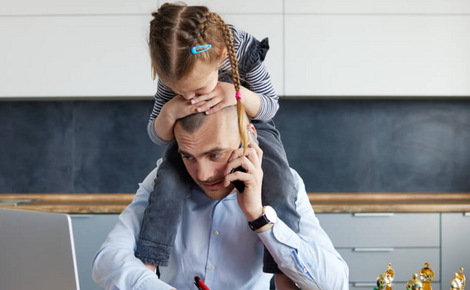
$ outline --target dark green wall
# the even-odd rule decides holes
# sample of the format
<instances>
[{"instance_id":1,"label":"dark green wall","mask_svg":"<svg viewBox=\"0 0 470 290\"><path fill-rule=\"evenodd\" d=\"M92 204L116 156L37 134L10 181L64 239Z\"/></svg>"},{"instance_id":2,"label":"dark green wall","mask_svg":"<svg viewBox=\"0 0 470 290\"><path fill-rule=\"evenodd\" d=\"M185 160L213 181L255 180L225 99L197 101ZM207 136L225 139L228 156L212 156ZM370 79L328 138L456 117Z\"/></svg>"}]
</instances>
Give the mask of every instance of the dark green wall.
<instances>
[{"instance_id":1,"label":"dark green wall","mask_svg":"<svg viewBox=\"0 0 470 290\"><path fill-rule=\"evenodd\" d=\"M280 131L291 165L303 178L308 192L470 192L470 101L454 99L444 100L306 100L281 99L281 108L275 118L276 125ZM138 184L153 168L157 159L162 155L163 149L151 143L146 132L146 124L153 105L153 101L61 101L17 102L5 101L0 103L0 193L134 193Z\"/></svg>"}]
</instances>

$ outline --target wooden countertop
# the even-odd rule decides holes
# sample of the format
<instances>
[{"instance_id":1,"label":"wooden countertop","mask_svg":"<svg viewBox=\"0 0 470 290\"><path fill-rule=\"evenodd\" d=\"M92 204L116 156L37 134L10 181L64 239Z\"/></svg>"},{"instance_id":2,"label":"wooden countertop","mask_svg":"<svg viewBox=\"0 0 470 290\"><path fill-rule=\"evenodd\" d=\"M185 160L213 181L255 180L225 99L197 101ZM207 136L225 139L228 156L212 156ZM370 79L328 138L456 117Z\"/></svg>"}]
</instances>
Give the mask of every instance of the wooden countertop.
<instances>
[{"instance_id":1,"label":"wooden countertop","mask_svg":"<svg viewBox=\"0 0 470 290\"><path fill-rule=\"evenodd\" d=\"M470 212L470 193L309 193L309 199L316 213L364 213L393 212L397 213L404 212ZM3 205L0 202L0 208L4 208L77 214L101 214L120 213L132 200L134 194L0 194L0 200L31 199L37 200L31 204Z\"/></svg>"}]
</instances>

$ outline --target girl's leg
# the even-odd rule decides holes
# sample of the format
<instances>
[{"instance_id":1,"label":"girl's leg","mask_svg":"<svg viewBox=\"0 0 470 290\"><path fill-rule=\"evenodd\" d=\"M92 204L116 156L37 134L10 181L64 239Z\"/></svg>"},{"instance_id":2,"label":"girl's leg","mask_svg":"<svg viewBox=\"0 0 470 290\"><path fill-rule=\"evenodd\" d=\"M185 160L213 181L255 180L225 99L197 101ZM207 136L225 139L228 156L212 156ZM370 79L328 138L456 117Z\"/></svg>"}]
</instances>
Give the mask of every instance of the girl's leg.
<instances>
[{"instance_id":1,"label":"girl's leg","mask_svg":"<svg viewBox=\"0 0 470 290\"><path fill-rule=\"evenodd\" d=\"M288 163L286 154L278 132L274 125L273 120L265 122L256 121L252 122L257 130L259 145L263 152L263 156L262 167L264 174L262 186L262 197L263 205L270 205L275 209L280 219L295 232L299 233L299 228L300 216L296 210L297 191L294 179ZM269 273L282 273L266 248L265 249L263 271Z\"/></svg>"},{"instance_id":2,"label":"girl's leg","mask_svg":"<svg viewBox=\"0 0 470 290\"><path fill-rule=\"evenodd\" d=\"M154 190L150 193L148 206L145 210L139 239L137 243L136 257L145 263L160 266L167 266L178 228L181 221L181 217L186 197L191 192L194 182L187 172L181 157L177 150L178 149L177 142L172 142L167 148L164 154L163 161L160 165L157 174Z\"/></svg>"}]
</instances>

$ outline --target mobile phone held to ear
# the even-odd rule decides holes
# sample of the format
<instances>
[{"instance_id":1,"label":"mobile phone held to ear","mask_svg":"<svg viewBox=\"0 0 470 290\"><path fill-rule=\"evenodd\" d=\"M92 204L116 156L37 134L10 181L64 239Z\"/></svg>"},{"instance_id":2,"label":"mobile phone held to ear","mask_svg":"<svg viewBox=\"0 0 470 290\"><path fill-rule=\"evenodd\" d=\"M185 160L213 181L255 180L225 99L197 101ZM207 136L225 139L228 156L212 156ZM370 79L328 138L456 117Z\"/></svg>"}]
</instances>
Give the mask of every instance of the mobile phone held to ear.
<instances>
[{"instance_id":1,"label":"mobile phone held to ear","mask_svg":"<svg viewBox=\"0 0 470 290\"><path fill-rule=\"evenodd\" d=\"M231 182L235 187L239 193L243 193L245 186L244 182L243 182L239 180L236 180ZM247 130L250 135L252 140L257 144L259 144L258 140L257 139L254 135L251 130ZM233 173L237 171L246 172L246 170L241 166L239 166L231 171L231 173ZM242 145L239 147L241 148L244 146Z\"/></svg>"},{"instance_id":2,"label":"mobile phone held to ear","mask_svg":"<svg viewBox=\"0 0 470 290\"><path fill-rule=\"evenodd\" d=\"M245 186L244 182L243 182L239 180L235 180L231 182L237 190L239 193L243 193ZM233 173L237 171L246 172L246 170L242 167L240 166L234 169L233 169L231 173Z\"/></svg>"}]
</instances>

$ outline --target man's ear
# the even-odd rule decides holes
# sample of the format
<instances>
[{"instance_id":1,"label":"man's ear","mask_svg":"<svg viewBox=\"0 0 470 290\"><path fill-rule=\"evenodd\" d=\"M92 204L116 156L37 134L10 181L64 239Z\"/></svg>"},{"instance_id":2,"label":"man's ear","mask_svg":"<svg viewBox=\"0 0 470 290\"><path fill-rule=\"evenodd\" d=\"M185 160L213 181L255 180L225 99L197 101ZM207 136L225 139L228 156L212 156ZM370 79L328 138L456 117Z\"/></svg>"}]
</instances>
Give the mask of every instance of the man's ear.
<instances>
[{"instance_id":1,"label":"man's ear","mask_svg":"<svg viewBox=\"0 0 470 290\"><path fill-rule=\"evenodd\" d=\"M249 130L253 133L256 138L258 137L257 134L256 128L255 128L253 124L252 125L251 123L247 125L247 129Z\"/></svg>"}]
</instances>

